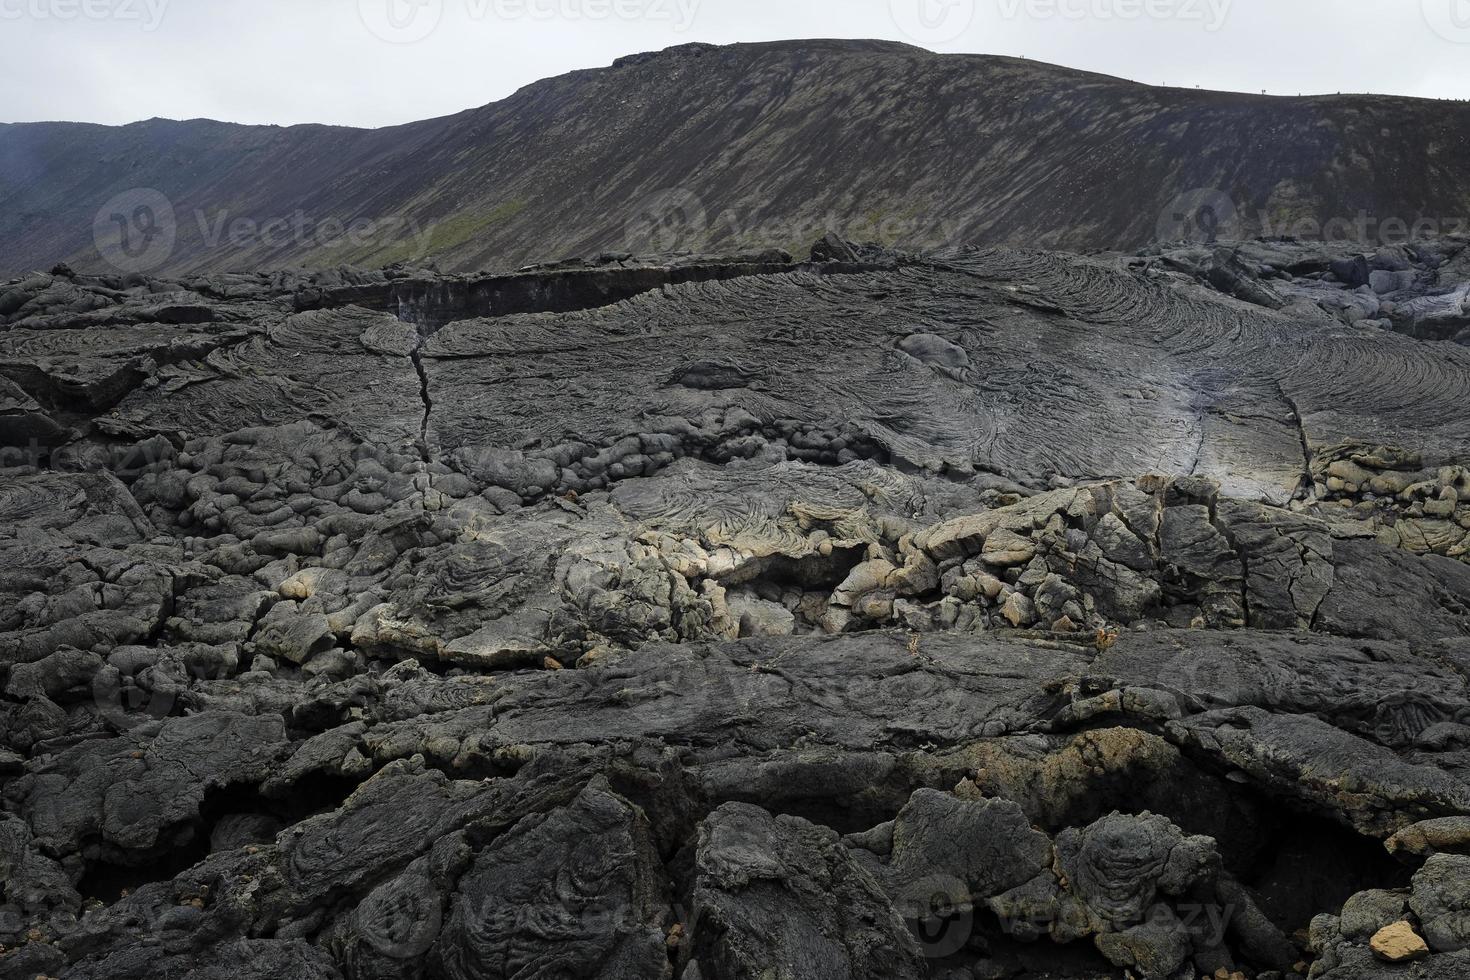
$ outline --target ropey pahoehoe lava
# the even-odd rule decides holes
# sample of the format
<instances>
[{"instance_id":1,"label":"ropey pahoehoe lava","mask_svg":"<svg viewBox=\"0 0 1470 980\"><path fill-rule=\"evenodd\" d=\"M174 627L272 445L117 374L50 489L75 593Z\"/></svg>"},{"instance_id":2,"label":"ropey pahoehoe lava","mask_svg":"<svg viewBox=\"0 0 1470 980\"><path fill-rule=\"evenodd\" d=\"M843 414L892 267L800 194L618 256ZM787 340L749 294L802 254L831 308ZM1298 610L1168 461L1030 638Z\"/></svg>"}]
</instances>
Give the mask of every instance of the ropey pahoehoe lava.
<instances>
[{"instance_id":1,"label":"ropey pahoehoe lava","mask_svg":"<svg viewBox=\"0 0 1470 980\"><path fill-rule=\"evenodd\" d=\"M901 248L832 235L793 255L778 244L644 256L623 252L493 274L422 268L121 273L60 266L0 285L0 978L806 980L1185 978L1450 980L1470 973L1470 237L1451 235L1384 246L1257 238L1086 255L1004 245ZM627 63L625 73L684 59L756 56L698 51Z\"/></svg>"}]
</instances>

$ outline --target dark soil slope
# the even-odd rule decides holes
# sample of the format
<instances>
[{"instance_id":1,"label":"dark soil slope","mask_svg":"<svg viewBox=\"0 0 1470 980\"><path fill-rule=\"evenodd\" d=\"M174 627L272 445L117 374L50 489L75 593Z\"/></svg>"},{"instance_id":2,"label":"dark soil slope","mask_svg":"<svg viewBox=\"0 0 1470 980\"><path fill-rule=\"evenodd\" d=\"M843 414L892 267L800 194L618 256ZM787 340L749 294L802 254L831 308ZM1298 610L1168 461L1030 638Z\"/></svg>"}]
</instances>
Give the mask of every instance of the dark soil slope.
<instances>
[{"instance_id":1,"label":"dark soil slope","mask_svg":"<svg viewBox=\"0 0 1470 980\"><path fill-rule=\"evenodd\" d=\"M1369 235L1426 217L1444 231L1470 212L1470 104L1381 97L1278 98L1152 87L1018 59L934 53L887 42L805 41L718 47L691 45L537 82L498 103L440 119L373 131L317 126L282 128L152 120L123 127L61 124L0 125L0 274L20 274L65 259L89 270L103 264L93 242L97 219L116 236L112 212L134 221L132 205L103 207L132 188L156 189L171 206L133 227L135 237L164 222L173 236L147 255L145 272L176 272L436 260L447 270L502 269L560 254L804 245L830 226L850 238L917 246L970 242L1018 243L1079 249L1130 247L1191 232L1200 203L1212 201L1232 237L1314 225L1369 216ZM360 222L350 239L340 223Z\"/></svg>"}]
</instances>

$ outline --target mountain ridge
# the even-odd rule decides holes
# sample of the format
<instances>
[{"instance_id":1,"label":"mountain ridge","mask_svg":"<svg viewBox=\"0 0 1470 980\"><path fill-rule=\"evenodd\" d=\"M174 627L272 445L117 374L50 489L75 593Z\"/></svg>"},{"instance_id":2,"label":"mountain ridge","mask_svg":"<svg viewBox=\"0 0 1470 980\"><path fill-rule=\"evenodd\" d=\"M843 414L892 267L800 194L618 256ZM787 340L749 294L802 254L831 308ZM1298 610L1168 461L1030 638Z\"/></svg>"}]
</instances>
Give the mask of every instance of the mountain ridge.
<instances>
[{"instance_id":1,"label":"mountain ridge","mask_svg":"<svg viewBox=\"0 0 1470 980\"><path fill-rule=\"evenodd\" d=\"M1241 221L1234 238L1269 231L1256 216L1271 215L1271 223L1352 218L1361 212L1405 220L1470 215L1470 105L1387 96L1268 96L1167 88L1005 56L937 54L896 42L824 40L682 46L620 58L607 68L583 69L531 83L504 99L437 118L372 130L327 125L251 126L208 120L148 120L115 128L85 123L0 124L0 275L18 275L63 260L87 269L135 271L112 253L110 203L130 191L156 190L172 212L173 242L148 257L146 272L188 272L351 264L436 263L448 270L504 269L570 254L800 245L831 227L846 236L920 248L974 241L1091 250L1138 247L1174 229L1169 209L1191 193L1226 201ZM330 233L355 221L367 234Z\"/></svg>"}]
</instances>

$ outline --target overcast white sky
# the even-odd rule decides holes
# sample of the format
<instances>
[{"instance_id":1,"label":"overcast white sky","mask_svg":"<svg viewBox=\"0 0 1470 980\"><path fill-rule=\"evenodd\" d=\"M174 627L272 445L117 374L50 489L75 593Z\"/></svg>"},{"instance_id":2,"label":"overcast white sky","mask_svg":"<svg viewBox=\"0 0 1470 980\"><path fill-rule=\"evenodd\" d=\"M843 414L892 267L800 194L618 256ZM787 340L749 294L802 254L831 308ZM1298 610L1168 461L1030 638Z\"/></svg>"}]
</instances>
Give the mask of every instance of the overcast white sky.
<instances>
[{"instance_id":1,"label":"overcast white sky","mask_svg":"<svg viewBox=\"0 0 1470 980\"><path fill-rule=\"evenodd\" d=\"M0 0L0 122L60 119L120 123L156 116L286 124L311 121L376 127L435 116L498 100L528 82L576 68L604 66L620 55L694 41L719 43L805 37L870 37L909 41L937 50L1019 55L1156 83L1284 94L1355 91L1470 99L1470 0Z\"/></svg>"}]
</instances>

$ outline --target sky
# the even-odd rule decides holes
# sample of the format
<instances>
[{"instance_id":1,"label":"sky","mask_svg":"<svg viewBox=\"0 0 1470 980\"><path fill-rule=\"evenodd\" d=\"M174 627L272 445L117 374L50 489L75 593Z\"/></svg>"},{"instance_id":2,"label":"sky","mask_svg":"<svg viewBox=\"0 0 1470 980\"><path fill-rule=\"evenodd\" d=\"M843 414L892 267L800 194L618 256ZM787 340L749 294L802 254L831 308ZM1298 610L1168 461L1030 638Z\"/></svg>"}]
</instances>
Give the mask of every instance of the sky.
<instances>
[{"instance_id":1,"label":"sky","mask_svg":"<svg viewBox=\"0 0 1470 980\"><path fill-rule=\"evenodd\" d=\"M616 57L695 41L715 43L820 37L883 38L913 43L937 51L1017 55L1150 83L1278 94L1364 92L1470 100L1470 0L0 0L0 122L67 120L119 124L157 116L285 125L308 122L377 127L437 116L492 102L539 78L610 64Z\"/></svg>"}]
</instances>

